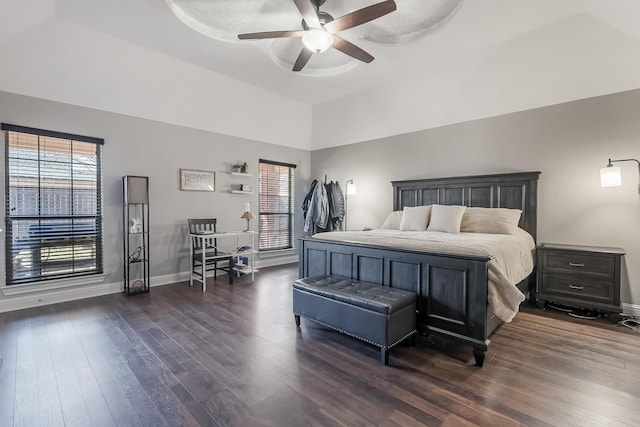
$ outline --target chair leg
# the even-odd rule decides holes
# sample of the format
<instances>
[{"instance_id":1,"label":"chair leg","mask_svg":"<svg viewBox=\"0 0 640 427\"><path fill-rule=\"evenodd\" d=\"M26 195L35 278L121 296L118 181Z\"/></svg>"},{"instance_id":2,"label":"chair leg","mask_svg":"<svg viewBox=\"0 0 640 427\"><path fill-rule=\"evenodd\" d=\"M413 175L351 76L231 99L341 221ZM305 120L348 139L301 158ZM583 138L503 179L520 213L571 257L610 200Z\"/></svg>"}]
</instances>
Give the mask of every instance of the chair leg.
<instances>
[{"instance_id":1,"label":"chair leg","mask_svg":"<svg viewBox=\"0 0 640 427\"><path fill-rule=\"evenodd\" d=\"M228 263L228 270L229 280L229 284L233 284L233 280L235 273L234 269L234 265L233 258L231 258Z\"/></svg>"},{"instance_id":2,"label":"chair leg","mask_svg":"<svg viewBox=\"0 0 640 427\"><path fill-rule=\"evenodd\" d=\"M206 265L204 253L203 252L202 273L202 291L205 292L206 292Z\"/></svg>"}]
</instances>

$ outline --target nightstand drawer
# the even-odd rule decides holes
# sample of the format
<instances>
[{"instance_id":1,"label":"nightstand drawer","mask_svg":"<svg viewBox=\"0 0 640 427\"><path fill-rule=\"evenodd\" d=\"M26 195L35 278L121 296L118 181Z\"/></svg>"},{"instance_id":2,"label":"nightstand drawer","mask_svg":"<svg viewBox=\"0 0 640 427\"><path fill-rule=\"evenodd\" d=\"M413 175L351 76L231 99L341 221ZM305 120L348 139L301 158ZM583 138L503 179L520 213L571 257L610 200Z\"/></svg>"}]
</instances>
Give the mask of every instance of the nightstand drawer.
<instances>
[{"instance_id":1,"label":"nightstand drawer","mask_svg":"<svg viewBox=\"0 0 640 427\"><path fill-rule=\"evenodd\" d=\"M614 285L612 282L592 280L576 275L562 275L544 274L543 278L542 293L552 293L558 295L562 295L578 297L581 299L589 299L603 301L613 301Z\"/></svg>"},{"instance_id":2,"label":"nightstand drawer","mask_svg":"<svg viewBox=\"0 0 640 427\"><path fill-rule=\"evenodd\" d=\"M543 256L543 263L545 271L568 272L572 273L577 272L584 274L590 274L600 276L607 278L613 277L615 266L615 257L606 255L581 253L544 251Z\"/></svg>"}]
</instances>

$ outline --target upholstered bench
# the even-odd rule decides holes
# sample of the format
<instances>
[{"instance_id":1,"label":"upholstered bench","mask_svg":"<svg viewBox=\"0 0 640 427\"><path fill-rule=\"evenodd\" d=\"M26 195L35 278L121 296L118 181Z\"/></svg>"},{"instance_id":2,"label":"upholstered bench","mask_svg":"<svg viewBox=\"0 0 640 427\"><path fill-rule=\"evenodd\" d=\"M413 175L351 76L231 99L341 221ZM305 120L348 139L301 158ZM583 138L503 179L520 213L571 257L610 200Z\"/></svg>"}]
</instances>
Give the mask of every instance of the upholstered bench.
<instances>
[{"instance_id":1,"label":"upholstered bench","mask_svg":"<svg viewBox=\"0 0 640 427\"><path fill-rule=\"evenodd\" d=\"M416 294L411 292L374 284L354 281L350 279L330 276L316 276L296 280L293 285L293 310L296 326L300 327L300 316L304 317L326 326L380 347L381 351L381 362L387 366L389 357L388 351L392 347L416 333Z\"/></svg>"}]
</instances>

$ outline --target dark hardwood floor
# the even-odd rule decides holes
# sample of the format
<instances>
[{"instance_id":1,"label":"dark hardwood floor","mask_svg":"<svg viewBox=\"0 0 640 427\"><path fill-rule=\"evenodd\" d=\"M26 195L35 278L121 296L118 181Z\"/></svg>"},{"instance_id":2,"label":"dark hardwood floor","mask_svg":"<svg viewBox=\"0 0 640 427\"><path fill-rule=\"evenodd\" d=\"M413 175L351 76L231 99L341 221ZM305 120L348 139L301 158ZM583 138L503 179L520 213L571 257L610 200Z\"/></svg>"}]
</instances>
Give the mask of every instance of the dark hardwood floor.
<instances>
[{"instance_id":1,"label":"dark hardwood floor","mask_svg":"<svg viewBox=\"0 0 640 427\"><path fill-rule=\"evenodd\" d=\"M439 426L537 426L640 425L640 334L602 321L576 320L560 314L525 307L512 322L496 330L483 368L476 367L468 347L450 347L418 339L414 347L403 345L391 352L389 367L380 365L378 348L303 320L300 331L295 328L291 307L291 283L297 276L297 265L262 269L253 285L244 277L229 286L225 277L209 283L206 294L184 283L152 288L151 293L127 297L120 294L0 314L0 353L4 359L0 371L0 426L121 425L125 426L230 425L240 426L367 425L400 426L428 425Z\"/></svg>"}]
</instances>

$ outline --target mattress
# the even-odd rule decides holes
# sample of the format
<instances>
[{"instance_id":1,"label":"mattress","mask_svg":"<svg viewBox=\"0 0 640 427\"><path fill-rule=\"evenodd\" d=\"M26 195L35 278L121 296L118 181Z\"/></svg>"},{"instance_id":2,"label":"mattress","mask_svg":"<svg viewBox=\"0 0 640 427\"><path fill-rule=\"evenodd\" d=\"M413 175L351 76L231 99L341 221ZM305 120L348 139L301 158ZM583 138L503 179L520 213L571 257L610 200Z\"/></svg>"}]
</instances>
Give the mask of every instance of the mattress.
<instances>
[{"instance_id":1,"label":"mattress","mask_svg":"<svg viewBox=\"0 0 640 427\"><path fill-rule=\"evenodd\" d=\"M531 235L519 227L514 234L450 233L427 231L404 231L381 229L362 231L344 231L317 233L312 237L324 240L359 243L397 249L416 251L433 254L486 256L492 258L488 263L488 299L489 309L503 321L510 322L518 311L518 307L525 297L516 285L530 275L534 267L535 242Z\"/></svg>"}]
</instances>

